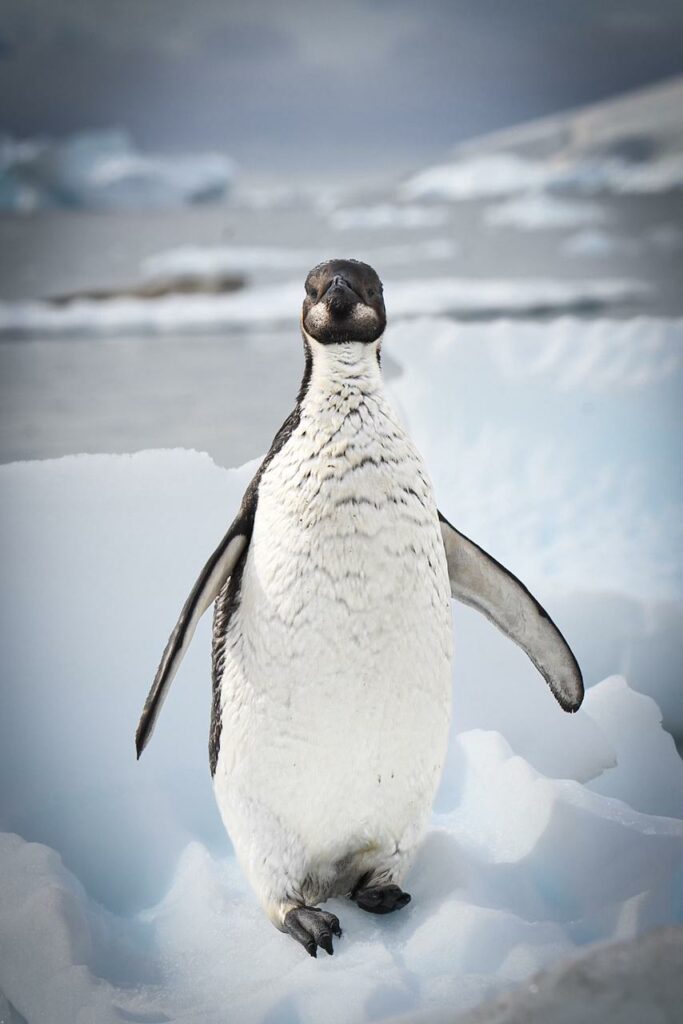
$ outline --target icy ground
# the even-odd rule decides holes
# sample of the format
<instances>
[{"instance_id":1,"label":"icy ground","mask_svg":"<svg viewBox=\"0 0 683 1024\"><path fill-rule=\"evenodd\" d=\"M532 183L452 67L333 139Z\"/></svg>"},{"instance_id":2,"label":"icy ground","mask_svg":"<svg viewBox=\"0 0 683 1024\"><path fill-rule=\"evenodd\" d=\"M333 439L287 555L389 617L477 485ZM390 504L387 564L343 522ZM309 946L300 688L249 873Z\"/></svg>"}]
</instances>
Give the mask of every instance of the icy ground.
<instances>
[{"instance_id":1,"label":"icy ground","mask_svg":"<svg viewBox=\"0 0 683 1024\"><path fill-rule=\"evenodd\" d=\"M585 949L554 967L541 971L522 985L455 1019L442 1014L430 1012L400 1017L402 1024L473 1024L645 1024L679 1024L681 1002L680 966L683 961L683 927L657 929L637 939ZM397 1017L391 1024L400 1024Z\"/></svg>"},{"instance_id":2,"label":"icy ground","mask_svg":"<svg viewBox=\"0 0 683 1024\"><path fill-rule=\"evenodd\" d=\"M0 728L0 774L3 780L0 851L0 988L15 1019L37 1024L273 1022L360 1022L422 1012L450 1017L595 941L628 939L683 917L683 767L654 702L616 675L600 680L606 649L616 665L627 664L629 648L645 645L659 623L631 614L631 632L609 636L629 594L627 573L623 597L601 594L595 579L596 546L587 562L575 562L586 537L571 538L576 511L538 541L557 569L537 591L579 652L590 689L579 715L564 716L526 659L472 611L455 607L454 734L431 828L408 881L414 902L396 918L377 919L335 900L345 931L334 957L311 960L267 922L236 865L213 803L206 752L209 705L208 622L202 624L144 760L135 763L132 732L166 636L198 568L224 530L256 465L225 471L203 454L173 450L124 456L82 456L2 467L6 592L1 636L8 682ZM428 457L442 507L461 525L475 509L458 498L458 478L449 478L436 425L447 407L424 402L425 378L395 382L395 393ZM522 544L510 558L511 533L498 529L493 512L476 535L526 578L542 578ZM422 352L424 366L459 358L457 348L443 334ZM587 636L571 624L588 600L594 625ZM656 538L644 536L640 565L657 564ZM536 364L528 352L524 372L551 373L552 363ZM394 353L405 356L408 335L393 334ZM660 643L676 644L673 631L659 635ZM595 642L604 621L607 647Z\"/></svg>"}]
</instances>

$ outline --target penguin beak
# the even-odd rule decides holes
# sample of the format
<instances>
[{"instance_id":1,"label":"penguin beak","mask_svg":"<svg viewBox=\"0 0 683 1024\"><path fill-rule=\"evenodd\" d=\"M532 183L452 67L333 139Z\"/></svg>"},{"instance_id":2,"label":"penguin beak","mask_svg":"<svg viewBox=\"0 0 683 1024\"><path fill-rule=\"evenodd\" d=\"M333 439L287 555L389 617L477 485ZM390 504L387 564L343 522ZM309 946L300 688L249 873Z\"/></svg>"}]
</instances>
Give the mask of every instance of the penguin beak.
<instances>
[{"instance_id":1,"label":"penguin beak","mask_svg":"<svg viewBox=\"0 0 683 1024\"><path fill-rule=\"evenodd\" d=\"M335 318L342 317L348 314L361 299L342 275L337 274L331 280L322 297L331 314Z\"/></svg>"}]
</instances>

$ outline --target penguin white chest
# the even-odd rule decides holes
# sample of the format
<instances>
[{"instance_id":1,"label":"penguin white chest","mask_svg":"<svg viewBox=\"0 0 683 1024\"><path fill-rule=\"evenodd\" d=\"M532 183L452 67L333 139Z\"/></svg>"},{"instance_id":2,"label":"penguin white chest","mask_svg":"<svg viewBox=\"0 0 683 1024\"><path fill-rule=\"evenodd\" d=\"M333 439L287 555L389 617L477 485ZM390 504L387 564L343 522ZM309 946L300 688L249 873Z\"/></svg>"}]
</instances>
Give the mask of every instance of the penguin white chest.
<instances>
[{"instance_id":1,"label":"penguin white chest","mask_svg":"<svg viewBox=\"0 0 683 1024\"><path fill-rule=\"evenodd\" d=\"M303 405L298 429L262 475L252 540L243 570L239 605L229 624L221 692L222 730L215 791L224 817L242 862L252 860L251 848L275 843L296 861L301 846L322 892L326 867L332 876L348 858L413 852L431 805L445 756L450 710L451 617L449 579L434 500L421 460L382 395L347 386L333 395L314 395ZM247 831L249 851L239 850Z\"/></svg>"}]
</instances>

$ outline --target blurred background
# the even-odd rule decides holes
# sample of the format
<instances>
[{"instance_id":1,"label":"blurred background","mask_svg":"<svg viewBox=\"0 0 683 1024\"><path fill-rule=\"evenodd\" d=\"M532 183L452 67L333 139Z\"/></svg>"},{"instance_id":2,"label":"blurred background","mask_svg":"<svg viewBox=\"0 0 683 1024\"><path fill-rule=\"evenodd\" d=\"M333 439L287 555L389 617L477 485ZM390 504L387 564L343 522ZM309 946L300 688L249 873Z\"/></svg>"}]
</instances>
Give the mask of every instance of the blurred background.
<instances>
[{"instance_id":1,"label":"blurred background","mask_svg":"<svg viewBox=\"0 0 683 1024\"><path fill-rule=\"evenodd\" d=\"M386 283L390 323L424 314L481 321L502 317L679 315L683 306L683 78L683 9L677 0L598 2L427 0L421 5L353 0L346 4L254 0L249 6L216 0L91 3L6 0L0 37L0 455L3 461L164 446L198 447L228 466L262 453L290 401L300 369L297 320L303 275L312 264L334 255L373 261Z\"/></svg>"}]
</instances>

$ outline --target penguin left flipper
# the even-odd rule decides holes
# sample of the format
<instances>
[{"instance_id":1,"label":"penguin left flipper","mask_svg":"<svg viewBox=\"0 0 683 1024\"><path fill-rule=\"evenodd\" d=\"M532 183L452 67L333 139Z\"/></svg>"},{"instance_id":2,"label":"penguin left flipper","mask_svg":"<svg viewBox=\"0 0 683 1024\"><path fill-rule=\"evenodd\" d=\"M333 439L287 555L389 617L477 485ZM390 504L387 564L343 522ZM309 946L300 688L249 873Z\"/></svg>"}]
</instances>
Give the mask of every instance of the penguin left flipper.
<instances>
[{"instance_id":1,"label":"penguin left flipper","mask_svg":"<svg viewBox=\"0 0 683 1024\"><path fill-rule=\"evenodd\" d=\"M439 513L440 525L446 553L452 596L482 612L492 623L523 649L544 678L561 707L568 712L577 712L583 700L584 688L581 671L575 657L563 636L540 604L517 578L472 541L457 530Z\"/></svg>"},{"instance_id":2,"label":"penguin left flipper","mask_svg":"<svg viewBox=\"0 0 683 1024\"><path fill-rule=\"evenodd\" d=\"M136 734L136 750L138 759L149 741L169 688L191 641L200 618L216 598L247 548L251 534L251 522L245 519L244 506L223 539L205 565L184 605L177 623L168 641L141 715Z\"/></svg>"}]
</instances>

